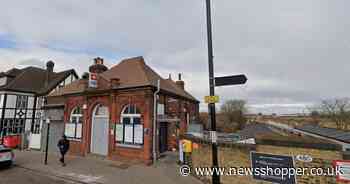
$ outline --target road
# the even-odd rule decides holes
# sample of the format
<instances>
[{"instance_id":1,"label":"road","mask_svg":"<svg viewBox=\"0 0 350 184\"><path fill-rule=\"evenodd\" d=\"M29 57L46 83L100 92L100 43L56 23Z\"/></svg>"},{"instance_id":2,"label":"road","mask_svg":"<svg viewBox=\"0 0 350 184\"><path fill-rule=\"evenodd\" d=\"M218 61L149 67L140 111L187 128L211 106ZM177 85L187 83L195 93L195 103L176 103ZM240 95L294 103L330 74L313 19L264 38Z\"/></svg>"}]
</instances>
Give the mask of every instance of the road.
<instances>
[{"instance_id":1,"label":"road","mask_svg":"<svg viewBox=\"0 0 350 184\"><path fill-rule=\"evenodd\" d=\"M31 170L15 166L12 167L7 169L1 168L0 171L0 184L82 184L79 182L77 182L70 180L58 177L52 176L46 175L48 174L36 172Z\"/></svg>"}]
</instances>

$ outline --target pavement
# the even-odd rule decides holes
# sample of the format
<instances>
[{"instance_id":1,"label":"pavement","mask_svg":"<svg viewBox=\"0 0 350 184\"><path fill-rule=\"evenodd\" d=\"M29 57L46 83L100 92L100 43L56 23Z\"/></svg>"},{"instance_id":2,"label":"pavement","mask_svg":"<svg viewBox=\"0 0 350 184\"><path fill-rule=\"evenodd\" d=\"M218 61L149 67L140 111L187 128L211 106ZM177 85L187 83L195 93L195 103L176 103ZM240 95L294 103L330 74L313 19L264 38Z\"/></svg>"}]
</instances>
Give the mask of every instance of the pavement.
<instances>
[{"instance_id":1,"label":"pavement","mask_svg":"<svg viewBox=\"0 0 350 184\"><path fill-rule=\"evenodd\" d=\"M9 168L4 168L0 169L0 184L82 184L68 179L52 176L44 175L35 171L17 167L13 167Z\"/></svg>"},{"instance_id":2,"label":"pavement","mask_svg":"<svg viewBox=\"0 0 350 184\"><path fill-rule=\"evenodd\" d=\"M179 167L176 163L177 159L176 153L170 152L153 166L147 166L141 163L126 160L114 161L107 160L100 157L94 156L83 157L75 156L67 156L66 159L67 167L62 167L58 160L58 155L54 154L49 154L48 159L48 165L43 165L44 153L37 151L15 151L16 157L14 167L8 170L0 171L1 182L16 184L16 181L10 182L11 178L11 174L14 175L21 173L25 173L19 179L25 177L27 174L28 178L25 183L31 183L36 184L40 182L34 181L42 176L43 181L52 180L43 183L58 183L101 184L113 184L117 183L134 184L152 184L156 183L169 184L175 184L179 183L184 184L201 184L201 182L195 178L191 176L184 177L179 174ZM38 175L37 178L33 176Z\"/></svg>"}]
</instances>

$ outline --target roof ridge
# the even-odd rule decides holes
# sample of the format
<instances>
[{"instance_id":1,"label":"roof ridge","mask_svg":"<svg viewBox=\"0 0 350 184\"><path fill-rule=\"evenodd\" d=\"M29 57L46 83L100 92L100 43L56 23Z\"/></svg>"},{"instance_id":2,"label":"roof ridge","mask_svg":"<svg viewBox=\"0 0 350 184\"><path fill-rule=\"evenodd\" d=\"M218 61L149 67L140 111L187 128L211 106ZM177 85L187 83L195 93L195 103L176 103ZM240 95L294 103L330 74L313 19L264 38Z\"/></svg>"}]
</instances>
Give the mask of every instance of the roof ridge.
<instances>
[{"instance_id":1,"label":"roof ridge","mask_svg":"<svg viewBox=\"0 0 350 184\"><path fill-rule=\"evenodd\" d=\"M149 66L145 63L144 64L145 68L151 72L158 78L160 79L160 83L162 80L166 80L164 79L155 71ZM157 82L158 81L153 81L152 81L147 74L146 71L144 71L148 81L151 85L157 85ZM156 82L155 84L154 82L155 82Z\"/></svg>"},{"instance_id":2,"label":"roof ridge","mask_svg":"<svg viewBox=\"0 0 350 184\"><path fill-rule=\"evenodd\" d=\"M101 73L102 74L108 72L108 71L113 69L126 62L130 62L130 60L133 61L135 61L135 59L142 59L140 58L144 59L143 58L142 56L136 56L138 57L134 57L123 59L118 63L109 68L108 70Z\"/></svg>"},{"instance_id":3,"label":"roof ridge","mask_svg":"<svg viewBox=\"0 0 350 184\"><path fill-rule=\"evenodd\" d=\"M143 63L139 62L137 64L141 69L142 73L143 71L143 75L144 75L147 82L147 83L152 85L153 84L151 80L148 75L147 76L146 70L148 66L146 65L144 61L142 62Z\"/></svg>"}]
</instances>

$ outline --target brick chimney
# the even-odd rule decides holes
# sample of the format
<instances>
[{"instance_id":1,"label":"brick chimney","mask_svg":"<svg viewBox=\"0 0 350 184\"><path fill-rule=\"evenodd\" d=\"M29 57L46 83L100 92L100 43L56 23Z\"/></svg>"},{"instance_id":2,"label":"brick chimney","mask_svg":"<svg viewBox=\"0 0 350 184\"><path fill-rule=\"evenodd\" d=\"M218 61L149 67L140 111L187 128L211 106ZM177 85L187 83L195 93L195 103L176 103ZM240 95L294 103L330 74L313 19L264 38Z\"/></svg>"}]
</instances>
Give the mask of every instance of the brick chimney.
<instances>
[{"instance_id":1,"label":"brick chimney","mask_svg":"<svg viewBox=\"0 0 350 184\"><path fill-rule=\"evenodd\" d=\"M102 73L108 70L108 68L104 65L104 61L103 58L98 57L94 59L94 64L89 67L89 72L92 73L98 73L96 74Z\"/></svg>"},{"instance_id":2,"label":"brick chimney","mask_svg":"<svg viewBox=\"0 0 350 184\"><path fill-rule=\"evenodd\" d=\"M46 74L45 87L47 88L49 87L50 79L51 81L51 76L53 72L54 68L54 64L55 65L53 61L48 61L46 64Z\"/></svg>"},{"instance_id":3,"label":"brick chimney","mask_svg":"<svg viewBox=\"0 0 350 184\"><path fill-rule=\"evenodd\" d=\"M185 88L185 84L183 80L182 82L182 76L180 72L178 76L178 81L176 81L177 86L178 86L182 89L184 90Z\"/></svg>"},{"instance_id":4,"label":"brick chimney","mask_svg":"<svg viewBox=\"0 0 350 184\"><path fill-rule=\"evenodd\" d=\"M49 61L46 63L47 71L51 73L52 73L54 69L54 65L55 65L53 61Z\"/></svg>"}]
</instances>

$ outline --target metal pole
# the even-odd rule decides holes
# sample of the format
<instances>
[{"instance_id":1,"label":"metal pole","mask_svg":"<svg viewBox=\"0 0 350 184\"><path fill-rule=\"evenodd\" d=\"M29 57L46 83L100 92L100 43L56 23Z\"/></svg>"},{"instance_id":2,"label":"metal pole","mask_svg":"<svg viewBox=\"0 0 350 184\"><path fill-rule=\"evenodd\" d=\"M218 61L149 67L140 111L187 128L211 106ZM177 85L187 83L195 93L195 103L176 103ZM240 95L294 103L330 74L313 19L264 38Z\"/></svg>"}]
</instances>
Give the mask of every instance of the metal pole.
<instances>
[{"instance_id":1,"label":"metal pole","mask_svg":"<svg viewBox=\"0 0 350 184\"><path fill-rule=\"evenodd\" d=\"M213 59L213 55L212 36L212 32L211 11L211 2L210 0L206 0L206 4L207 22L207 32L208 50L209 70L209 80L210 92L210 96L215 96L214 68ZM216 131L216 110L215 103L209 103L208 107L211 123L211 131ZM218 148L216 143L212 143L212 152L213 168L218 168L219 165L218 160ZM212 183L215 184L220 184L220 177L217 172L214 172L212 178Z\"/></svg>"},{"instance_id":2,"label":"metal pole","mask_svg":"<svg viewBox=\"0 0 350 184\"><path fill-rule=\"evenodd\" d=\"M4 94L3 102L2 107L2 112L1 117L0 128L1 144L4 144L4 130L3 132L4 126L3 128L4 123L5 115L7 100L7 94Z\"/></svg>"},{"instance_id":3,"label":"metal pole","mask_svg":"<svg viewBox=\"0 0 350 184\"><path fill-rule=\"evenodd\" d=\"M157 89L154 94L153 113L153 121L152 144L153 145L152 148L153 160L153 164L155 164L157 160L157 151L156 147L157 133L157 109L158 101L157 97L159 92L160 92L160 80L158 80L157 83Z\"/></svg>"},{"instance_id":4,"label":"metal pole","mask_svg":"<svg viewBox=\"0 0 350 184\"><path fill-rule=\"evenodd\" d=\"M50 127L50 123L47 123L47 128L46 141L45 156L45 165L47 165L48 156L48 152L49 138Z\"/></svg>"}]
</instances>

